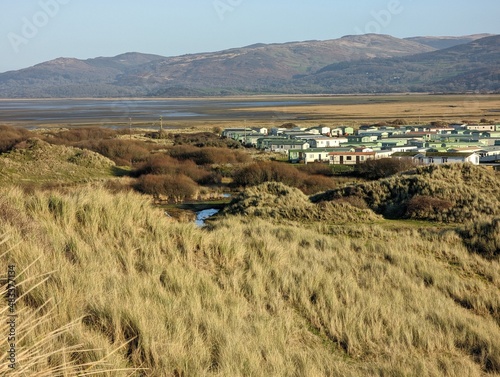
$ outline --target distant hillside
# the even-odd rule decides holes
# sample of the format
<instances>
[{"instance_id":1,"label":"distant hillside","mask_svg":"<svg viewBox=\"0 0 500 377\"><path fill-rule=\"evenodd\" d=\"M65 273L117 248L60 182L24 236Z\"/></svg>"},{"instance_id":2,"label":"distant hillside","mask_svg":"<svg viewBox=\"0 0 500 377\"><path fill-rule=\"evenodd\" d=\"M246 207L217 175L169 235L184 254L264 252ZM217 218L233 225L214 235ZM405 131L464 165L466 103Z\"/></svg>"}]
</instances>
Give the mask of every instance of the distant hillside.
<instances>
[{"instance_id":1,"label":"distant hillside","mask_svg":"<svg viewBox=\"0 0 500 377\"><path fill-rule=\"evenodd\" d=\"M100 58L84 60L61 58L26 69L0 74L0 97L98 97L113 96L184 95L221 94L229 92L269 92L276 91L276 84L286 82L296 75L310 74L333 62L341 62L379 57L386 58L430 51L435 49L418 43L381 35L346 36L337 40L297 42L278 44L259 44L217 52L194 54L166 58L161 56L132 53L120 55L112 58Z\"/></svg>"},{"instance_id":2,"label":"distant hillside","mask_svg":"<svg viewBox=\"0 0 500 377\"><path fill-rule=\"evenodd\" d=\"M463 44L469 43L475 40L491 36L494 36L491 34L475 34L475 35L455 37L450 36L448 37L440 37L424 36L405 38L407 40L419 43L425 45L429 46L438 50L452 47L457 46Z\"/></svg>"},{"instance_id":3,"label":"distant hillside","mask_svg":"<svg viewBox=\"0 0 500 377\"><path fill-rule=\"evenodd\" d=\"M158 88L158 94L170 93L170 91L179 87L194 90L204 90L208 93L221 94L225 91L242 92L272 92L297 75L310 74L333 62L345 62L379 57L384 58L404 56L418 52L426 52L434 50L430 47L384 35L364 35L360 36L349 36L334 40L320 41L295 42L282 44L256 45L209 54L200 54L184 56L153 62L135 69L120 78L120 82L141 86L153 86Z\"/></svg>"},{"instance_id":4,"label":"distant hillside","mask_svg":"<svg viewBox=\"0 0 500 377\"><path fill-rule=\"evenodd\" d=\"M500 91L500 36L492 36L443 50L403 57L387 59L375 59L346 63L336 63L328 66L311 75L296 79L292 86L318 92L344 93L391 92L437 92Z\"/></svg>"},{"instance_id":5,"label":"distant hillside","mask_svg":"<svg viewBox=\"0 0 500 377\"><path fill-rule=\"evenodd\" d=\"M368 34L364 35L346 36L335 40L295 42L279 44L258 44L216 52L193 54L171 57L133 53L124 54L111 58L100 58L84 60L61 58L21 70L0 74L0 98L99 97L158 96L188 96L281 93L285 94L330 93L413 92L434 92L438 91L459 92L475 90L484 91L500 91L498 76L499 48L499 35L480 39L481 35L462 37L421 37L400 39L385 35ZM455 46L444 50L435 49L448 46Z\"/></svg>"},{"instance_id":6,"label":"distant hillside","mask_svg":"<svg viewBox=\"0 0 500 377\"><path fill-rule=\"evenodd\" d=\"M60 58L17 71L12 71L0 74L0 97L37 97L41 98L60 97L101 97L121 95L126 96L131 95L148 94L140 88L133 88L117 87L115 80L118 75L122 74L129 69L138 65L146 64L164 57L159 56L135 53L128 53L109 58L101 57L93 59L83 60L71 58Z\"/></svg>"}]
</instances>

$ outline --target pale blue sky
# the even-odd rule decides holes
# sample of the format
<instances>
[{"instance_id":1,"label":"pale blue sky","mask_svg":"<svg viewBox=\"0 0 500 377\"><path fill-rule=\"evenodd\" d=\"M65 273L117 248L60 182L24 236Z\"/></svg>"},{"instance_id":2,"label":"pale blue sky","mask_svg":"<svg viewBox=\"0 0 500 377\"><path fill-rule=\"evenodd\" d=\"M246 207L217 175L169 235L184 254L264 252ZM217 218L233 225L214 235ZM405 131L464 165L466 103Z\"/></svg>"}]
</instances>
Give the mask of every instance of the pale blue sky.
<instances>
[{"instance_id":1,"label":"pale blue sky","mask_svg":"<svg viewBox=\"0 0 500 377\"><path fill-rule=\"evenodd\" d=\"M338 38L344 35L374 32L401 37L428 35L463 35L479 33L500 34L500 0L350 0L142 0L122 0L118 1L96 0L0 0L0 72L23 68L59 57L90 58L100 56L112 56L132 51L170 56L199 52L214 51L262 42L267 43L317 39L321 40Z\"/></svg>"}]
</instances>

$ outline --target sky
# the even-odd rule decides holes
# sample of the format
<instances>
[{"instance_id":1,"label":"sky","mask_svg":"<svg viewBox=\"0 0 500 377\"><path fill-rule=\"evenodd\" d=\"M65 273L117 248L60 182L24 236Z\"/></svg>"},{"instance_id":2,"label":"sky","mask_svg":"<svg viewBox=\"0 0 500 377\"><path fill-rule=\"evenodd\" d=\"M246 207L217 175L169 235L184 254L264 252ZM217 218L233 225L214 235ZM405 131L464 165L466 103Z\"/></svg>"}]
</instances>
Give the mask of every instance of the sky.
<instances>
[{"instance_id":1,"label":"sky","mask_svg":"<svg viewBox=\"0 0 500 377\"><path fill-rule=\"evenodd\" d=\"M127 52L137 52L171 56L193 53L214 51L260 43L281 43L294 41L335 39L346 35L372 33L387 34L400 38L415 36L456 36L483 33L500 34L500 0L260 0L55 0L0 0L0 72L24 68L60 57L70 57L82 59L116 55Z\"/></svg>"}]
</instances>

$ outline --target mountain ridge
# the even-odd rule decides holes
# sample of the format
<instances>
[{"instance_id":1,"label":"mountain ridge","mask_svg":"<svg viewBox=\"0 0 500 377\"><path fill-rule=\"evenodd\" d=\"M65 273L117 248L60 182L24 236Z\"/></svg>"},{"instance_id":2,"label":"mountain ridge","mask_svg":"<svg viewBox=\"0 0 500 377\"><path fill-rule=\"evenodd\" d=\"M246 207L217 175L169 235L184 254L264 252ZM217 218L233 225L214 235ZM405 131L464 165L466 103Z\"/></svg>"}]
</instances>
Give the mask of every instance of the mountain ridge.
<instances>
[{"instance_id":1,"label":"mountain ridge","mask_svg":"<svg viewBox=\"0 0 500 377\"><path fill-rule=\"evenodd\" d=\"M500 36L493 36L475 40L471 42L436 51L389 59L373 59L369 61L359 61L348 64L342 63L337 63L327 66L308 76L296 80L295 84L304 87L315 87L319 91L334 91L338 93L346 93L375 92L379 93L396 92L457 92L474 91L493 92L500 91L498 62L500 62Z\"/></svg>"},{"instance_id":2,"label":"mountain ridge","mask_svg":"<svg viewBox=\"0 0 500 377\"><path fill-rule=\"evenodd\" d=\"M316 92L321 93L327 92L332 88L314 81L313 77L319 77L326 68L338 64L357 64L362 61L369 63L385 60L391 64L405 57L441 51L429 45L433 41L451 40L459 46L476 41L481 35L458 37L417 37L422 43L411 38L401 39L387 35L367 34L363 35L347 35L340 38L322 41L305 41L267 44L261 43L219 51L167 57L158 55L130 52L111 57L99 57L83 60L72 58L59 58L16 71L0 73L0 97L7 98L100 97L159 96L187 96L241 94L262 94L271 93L296 94ZM482 78L491 75L491 71L481 72ZM349 87L343 87L341 92L349 92ZM471 73L463 71L464 79ZM359 92L359 88L353 87L352 92Z\"/></svg>"}]
</instances>

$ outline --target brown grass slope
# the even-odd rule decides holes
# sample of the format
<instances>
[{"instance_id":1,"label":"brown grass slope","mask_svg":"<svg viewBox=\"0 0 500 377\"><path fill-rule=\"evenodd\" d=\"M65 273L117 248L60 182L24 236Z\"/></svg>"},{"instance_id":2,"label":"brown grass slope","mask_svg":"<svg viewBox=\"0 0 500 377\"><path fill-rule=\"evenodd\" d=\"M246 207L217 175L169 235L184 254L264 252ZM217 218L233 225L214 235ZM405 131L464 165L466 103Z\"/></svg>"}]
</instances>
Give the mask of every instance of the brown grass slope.
<instances>
[{"instance_id":1,"label":"brown grass slope","mask_svg":"<svg viewBox=\"0 0 500 377\"><path fill-rule=\"evenodd\" d=\"M348 197L360 197L376 212L392 218L404 217L446 222L458 222L475 221L482 218L490 219L494 217L500 216L500 176L484 167L467 164L449 164L420 167L412 171L377 181L325 192L312 197L313 202L328 201Z\"/></svg>"},{"instance_id":2,"label":"brown grass slope","mask_svg":"<svg viewBox=\"0 0 500 377\"><path fill-rule=\"evenodd\" d=\"M332 225L325 222L277 224L253 217L228 216L211 225L211 231L169 221L161 211L150 208L150 203L135 193L113 195L96 185L66 193L39 191L28 197L18 188L0 188L0 274L5 278L8 264L16 265L19 292L17 332L26 335L16 341L20 367L12 375L65 375L56 368L70 370L66 375L91 374L114 376L131 375L122 368L143 368L132 375L157 376L465 376L500 376L500 263L469 253L455 231L438 232L410 229L389 230L373 225ZM5 337L1 338L0 358L6 359ZM7 321L0 321L0 333L7 334ZM20 357L32 353L38 358Z\"/></svg>"}]
</instances>

